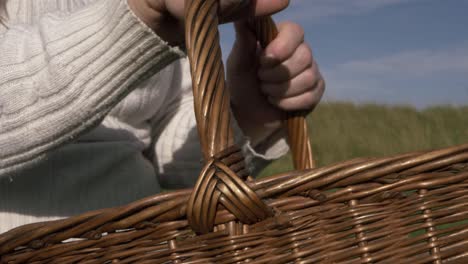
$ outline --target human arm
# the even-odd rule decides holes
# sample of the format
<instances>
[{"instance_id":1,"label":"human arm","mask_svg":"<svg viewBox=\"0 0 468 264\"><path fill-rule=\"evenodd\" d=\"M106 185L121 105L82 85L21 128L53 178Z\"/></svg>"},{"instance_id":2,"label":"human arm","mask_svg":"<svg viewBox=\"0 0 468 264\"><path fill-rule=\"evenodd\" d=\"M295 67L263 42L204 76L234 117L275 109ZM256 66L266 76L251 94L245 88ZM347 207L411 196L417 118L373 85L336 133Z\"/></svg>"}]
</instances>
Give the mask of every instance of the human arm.
<instances>
[{"instance_id":1,"label":"human arm","mask_svg":"<svg viewBox=\"0 0 468 264\"><path fill-rule=\"evenodd\" d=\"M146 85L157 85L160 90L169 91L164 96L164 104L158 107L160 110L149 120L152 126L153 142L149 156L152 161L157 172L159 182L163 188L169 189L189 187L194 185L203 164L202 152L199 142L199 138L194 111L194 104L192 92L192 84L188 59L184 58L175 62L164 70L164 79ZM241 147L249 168L254 173L273 160L285 154L288 150L287 144L281 133L276 133L267 138L260 141L253 145L250 138L245 135L235 122L233 122L236 144Z\"/></svg>"},{"instance_id":2,"label":"human arm","mask_svg":"<svg viewBox=\"0 0 468 264\"><path fill-rule=\"evenodd\" d=\"M233 101L233 106L239 106L238 102L244 102L244 106L248 110L246 116L255 125L254 130L245 130L245 126L241 127L244 133L248 138L243 145L253 158L254 162L250 163L258 168L258 161L269 161L280 156L287 150L284 134L278 131L278 125L269 129L263 116L273 116L275 121L281 120L280 110L311 110L318 102L323 92L324 86L323 80L314 61L309 47L303 40L303 34L297 28L301 29L298 25L290 23L280 27L280 34L269 49L279 47L279 62L272 66L261 69L273 77L259 75L255 66L257 58L256 49L256 40L253 41L253 49L246 47L246 43L236 43L233 55L228 63L228 84L236 97ZM198 159L190 159L190 153L200 152L199 146L182 151L183 146L177 152L179 145L188 146L183 140L192 135L192 139L185 142L198 142L198 137L194 129L186 129L192 127L180 124L180 120L192 121L193 128L195 122L194 118L188 119L189 113L179 114L174 111L174 117L166 127L174 126L157 138L161 146L169 146L165 151L156 151L157 167L164 178L163 182L168 181L174 184L185 182L181 177L191 177L191 183L197 177L192 173L199 170L201 156L197 155ZM268 100L268 93L259 89L269 85L282 87L288 94L283 97L279 96L281 103L276 105ZM284 68L279 79L274 79L277 75L278 67ZM175 170L165 168L177 163L179 166L172 166ZM252 91L257 91L258 95L252 96ZM180 139L181 143L175 143L176 148L173 144ZM293 103L289 103L290 97L293 99ZM290 34L292 26L295 31ZM170 173L176 170L180 173ZM281 108L285 106L292 109ZM189 103L189 108L194 103ZM246 121L239 118L238 121ZM297 76L299 81L294 80ZM253 50L253 54L248 51Z\"/></svg>"},{"instance_id":3,"label":"human arm","mask_svg":"<svg viewBox=\"0 0 468 264\"><path fill-rule=\"evenodd\" d=\"M34 25L9 23L7 29L2 29L0 37L0 121L0 177L9 175L25 167L44 156L49 151L62 145L95 126L137 83L146 79L182 55L180 51L169 46L140 21L136 17L128 7L126 0L98 0L71 13L63 12L50 13L39 18ZM29 10L18 10L20 14Z\"/></svg>"},{"instance_id":4,"label":"human arm","mask_svg":"<svg viewBox=\"0 0 468 264\"><path fill-rule=\"evenodd\" d=\"M232 95L233 109L234 114L244 133L256 144L279 130L283 112L302 110L311 111L318 103L323 93L325 84L312 55L309 45L304 42L304 33L302 27L294 23L285 23L280 25L278 37L263 51L257 49L255 37L245 22L236 22L237 40L227 64L227 83ZM183 40L182 34L184 7L184 0L129 0L129 3L143 19L170 42L179 43ZM253 15L260 16L278 12L287 6L289 1L285 0L260 0L256 1L240 0L219 0L219 16L221 21L236 20L249 17ZM264 63L268 54L271 58L269 63Z\"/></svg>"}]
</instances>

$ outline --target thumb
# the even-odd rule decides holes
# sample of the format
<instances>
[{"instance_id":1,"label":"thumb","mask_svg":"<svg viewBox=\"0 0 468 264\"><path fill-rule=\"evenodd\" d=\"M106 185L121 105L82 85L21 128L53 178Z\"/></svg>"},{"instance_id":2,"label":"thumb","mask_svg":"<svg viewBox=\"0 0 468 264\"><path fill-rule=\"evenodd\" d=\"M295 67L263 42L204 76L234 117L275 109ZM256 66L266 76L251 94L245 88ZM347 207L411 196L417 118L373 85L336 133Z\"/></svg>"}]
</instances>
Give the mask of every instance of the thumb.
<instances>
[{"instance_id":1,"label":"thumb","mask_svg":"<svg viewBox=\"0 0 468 264\"><path fill-rule=\"evenodd\" d=\"M244 20L245 21L238 21L234 23L234 26L236 34L236 39L233 45L233 47L228 59L228 67L233 70L237 71L242 70L244 71L248 69L252 71L257 63L257 41L256 37L254 33L250 27L248 21Z\"/></svg>"}]
</instances>

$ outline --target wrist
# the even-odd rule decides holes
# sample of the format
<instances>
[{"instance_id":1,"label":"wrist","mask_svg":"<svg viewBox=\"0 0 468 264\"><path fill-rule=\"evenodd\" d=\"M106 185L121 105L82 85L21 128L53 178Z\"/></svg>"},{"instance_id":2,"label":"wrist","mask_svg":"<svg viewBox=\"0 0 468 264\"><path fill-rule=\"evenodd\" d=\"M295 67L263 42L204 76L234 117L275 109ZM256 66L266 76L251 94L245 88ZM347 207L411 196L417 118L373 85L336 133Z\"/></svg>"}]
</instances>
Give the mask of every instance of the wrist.
<instances>
[{"instance_id":1,"label":"wrist","mask_svg":"<svg viewBox=\"0 0 468 264\"><path fill-rule=\"evenodd\" d=\"M254 110L250 111L247 109L241 107L237 107L235 104L231 104L231 108L238 125L245 137L249 138L252 145L255 146L263 141L277 131L282 128L282 124L281 120L273 119L269 118L264 114Z\"/></svg>"}]
</instances>

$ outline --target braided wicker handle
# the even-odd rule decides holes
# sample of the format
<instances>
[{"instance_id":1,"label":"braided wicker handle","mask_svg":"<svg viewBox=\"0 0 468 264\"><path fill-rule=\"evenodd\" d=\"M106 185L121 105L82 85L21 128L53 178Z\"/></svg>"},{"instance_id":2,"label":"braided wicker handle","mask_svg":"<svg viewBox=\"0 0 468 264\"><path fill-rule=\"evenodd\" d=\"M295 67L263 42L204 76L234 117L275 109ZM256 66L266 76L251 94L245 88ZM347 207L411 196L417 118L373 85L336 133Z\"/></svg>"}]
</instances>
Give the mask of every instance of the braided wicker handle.
<instances>
[{"instance_id":1,"label":"braided wicker handle","mask_svg":"<svg viewBox=\"0 0 468 264\"><path fill-rule=\"evenodd\" d=\"M244 165L244 159L239 148L234 145L233 131L231 125L230 102L230 95L225 86L224 67L223 67L218 28L218 0L186 0L186 45L191 68L195 112L200 140L206 164L202 170L189 200L187 208L187 217L193 230L199 233L207 233L213 230L218 205L220 204L244 223L249 224L257 222L273 215L272 211L244 181L248 175ZM296 113L288 119L288 124L289 137L296 168L304 169L312 167L312 153L308 139L307 128L304 117ZM275 37L277 31L271 18L257 19L255 23L260 42L265 45Z\"/></svg>"}]
</instances>

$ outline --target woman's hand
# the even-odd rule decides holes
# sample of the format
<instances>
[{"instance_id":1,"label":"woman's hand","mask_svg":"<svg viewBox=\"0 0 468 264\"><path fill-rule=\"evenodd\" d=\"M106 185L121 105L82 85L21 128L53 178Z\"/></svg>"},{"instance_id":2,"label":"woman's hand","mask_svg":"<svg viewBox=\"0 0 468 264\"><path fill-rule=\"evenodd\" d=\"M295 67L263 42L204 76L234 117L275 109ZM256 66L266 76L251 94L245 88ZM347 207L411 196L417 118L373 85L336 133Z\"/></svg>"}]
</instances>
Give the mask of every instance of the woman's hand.
<instances>
[{"instance_id":1,"label":"woman's hand","mask_svg":"<svg viewBox=\"0 0 468 264\"><path fill-rule=\"evenodd\" d=\"M304 29L297 24L290 22L283 23L278 25L279 34L264 50L260 49L255 36L247 22L235 22L236 40L227 63L227 84L230 90L234 115L245 134L253 140L260 140L279 127L286 112L300 110L312 111L319 102L324 92L325 83L313 58L310 46L304 42Z\"/></svg>"},{"instance_id":2,"label":"woman's hand","mask_svg":"<svg viewBox=\"0 0 468 264\"><path fill-rule=\"evenodd\" d=\"M184 42L184 18L185 0L128 0L128 3L133 12L146 24L151 28L163 39L172 44L179 44ZM254 15L258 16L269 15L278 12L287 7L289 0L218 0L220 4L219 11L221 22L225 22L237 20L244 17L248 17Z\"/></svg>"},{"instance_id":3,"label":"woman's hand","mask_svg":"<svg viewBox=\"0 0 468 264\"><path fill-rule=\"evenodd\" d=\"M292 23L284 23L279 26L279 35L264 51L260 51L254 35L245 22L236 22L237 39L227 64L227 83L232 95L233 112L245 134L253 139L260 140L272 131L278 128L285 111L304 110L312 110L319 101L324 91L325 84L316 64L313 59L310 47L305 43L303 30L299 25ZM184 18L185 0L127 0L130 7L136 15L159 35L163 39L173 45L177 45L184 42ZM270 15L280 11L288 6L290 0L219 0L219 13L221 22L233 21L248 17Z\"/></svg>"}]
</instances>

